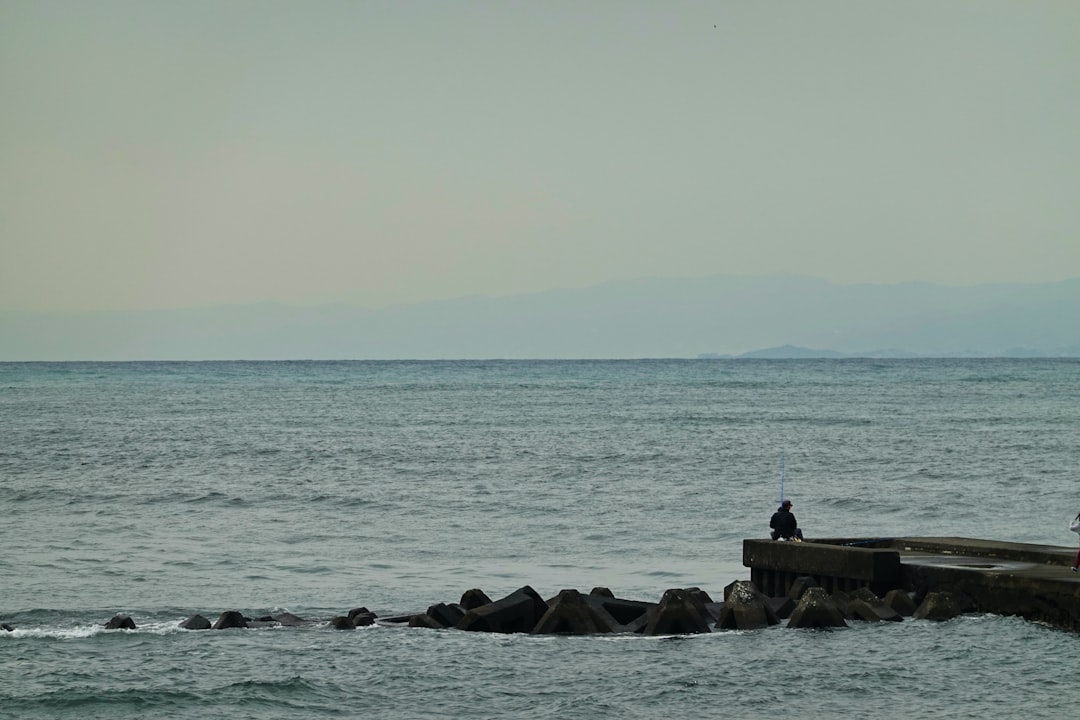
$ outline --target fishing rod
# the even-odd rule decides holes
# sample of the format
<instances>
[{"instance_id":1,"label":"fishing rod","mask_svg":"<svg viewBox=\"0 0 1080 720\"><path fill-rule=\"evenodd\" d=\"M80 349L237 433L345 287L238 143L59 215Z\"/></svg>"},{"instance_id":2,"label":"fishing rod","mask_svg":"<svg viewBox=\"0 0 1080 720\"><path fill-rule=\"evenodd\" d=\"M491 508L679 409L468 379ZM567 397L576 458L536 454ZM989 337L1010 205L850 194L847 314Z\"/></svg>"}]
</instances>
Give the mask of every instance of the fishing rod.
<instances>
[{"instance_id":1,"label":"fishing rod","mask_svg":"<svg viewBox=\"0 0 1080 720\"><path fill-rule=\"evenodd\" d=\"M780 495L779 499L778 504L782 505L784 498L785 467L785 454L782 449L781 469L780 490Z\"/></svg>"}]
</instances>

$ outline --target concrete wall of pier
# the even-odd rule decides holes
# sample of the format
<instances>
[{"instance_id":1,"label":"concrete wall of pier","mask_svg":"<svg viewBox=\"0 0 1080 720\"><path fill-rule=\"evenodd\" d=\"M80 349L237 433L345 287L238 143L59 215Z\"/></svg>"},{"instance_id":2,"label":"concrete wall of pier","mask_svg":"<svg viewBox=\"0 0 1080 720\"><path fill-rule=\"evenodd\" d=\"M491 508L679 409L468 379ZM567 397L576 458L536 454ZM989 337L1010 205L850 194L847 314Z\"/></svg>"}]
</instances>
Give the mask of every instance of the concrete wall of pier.
<instances>
[{"instance_id":1,"label":"concrete wall of pier","mask_svg":"<svg viewBox=\"0 0 1080 720\"><path fill-rule=\"evenodd\" d=\"M810 576L830 593L838 590L846 592L865 586L880 596L893 589L907 590L920 598L931 592L950 592L962 597L975 611L1019 616L1069 630L1080 631L1080 576L1069 571L1076 550L1059 547L963 538L907 538L831 539L802 542L785 542L751 539L743 541L743 561L753 581L766 596L784 596L796 578Z\"/></svg>"}]
</instances>

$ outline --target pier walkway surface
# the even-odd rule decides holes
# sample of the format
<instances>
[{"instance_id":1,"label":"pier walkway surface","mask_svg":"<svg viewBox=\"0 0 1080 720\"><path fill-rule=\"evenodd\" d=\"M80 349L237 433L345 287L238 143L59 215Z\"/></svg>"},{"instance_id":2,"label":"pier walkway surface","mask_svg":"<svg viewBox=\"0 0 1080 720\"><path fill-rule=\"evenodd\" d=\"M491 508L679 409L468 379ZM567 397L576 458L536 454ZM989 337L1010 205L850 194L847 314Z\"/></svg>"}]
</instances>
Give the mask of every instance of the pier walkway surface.
<instances>
[{"instance_id":1,"label":"pier walkway surface","mask_svg":"<svg viewBox=\"0 0 1080 720\"><path fill-rule=\"evenodd\" d=\"M836 538L790 542L750 539L743 542L743 564L751 570L751 579L766 596L784 596L796 578L809 576L828 591L850 591L866 586L880 596L895 588L911 592L918 598L930 592L951 592L963 598L971 611L1017 616L1074 631L1080 631L1080 575L1069 570L1076 555L1076 548L1027 544L978 539L939 537L897 537L893 538Z\"/></svg>"}]
</instances>

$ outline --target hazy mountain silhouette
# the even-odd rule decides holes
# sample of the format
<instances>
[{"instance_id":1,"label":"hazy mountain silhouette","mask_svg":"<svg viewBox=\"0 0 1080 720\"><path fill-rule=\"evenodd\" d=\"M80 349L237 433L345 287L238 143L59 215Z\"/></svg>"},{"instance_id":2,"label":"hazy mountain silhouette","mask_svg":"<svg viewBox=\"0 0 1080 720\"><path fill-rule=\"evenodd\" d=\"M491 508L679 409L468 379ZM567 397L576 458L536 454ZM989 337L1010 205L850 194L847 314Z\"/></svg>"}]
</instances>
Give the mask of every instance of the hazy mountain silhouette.
<instances>
[{"instance_id":1,"label":"hazy mountain silhouette","mask_svg":"<svg viewBox=\"0 0 1080 720\"><path fill-rule=\"evenodd\" d=\"M734 277L717 276L700 279L648 279L501 297L475 297L374 309L345 306L302 308L271 304L160 311L46 314L0 313L0 360L261 359L557 358L699 357L704 354L741 355L766 347L773 357L812 356L1080 356L1080 279L1046 284L1004 284L957 287L923 283L839 285L801 276Z\"/></svg>"}]
</instances>

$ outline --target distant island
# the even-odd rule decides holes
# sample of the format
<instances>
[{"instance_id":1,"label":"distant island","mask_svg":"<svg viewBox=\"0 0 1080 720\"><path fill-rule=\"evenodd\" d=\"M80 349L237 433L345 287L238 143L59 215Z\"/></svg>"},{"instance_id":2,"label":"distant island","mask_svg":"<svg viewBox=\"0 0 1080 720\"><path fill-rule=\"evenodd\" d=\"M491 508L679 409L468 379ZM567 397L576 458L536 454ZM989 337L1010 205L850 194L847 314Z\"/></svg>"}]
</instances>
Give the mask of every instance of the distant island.
<instances>
[{"instance_id":1,"label":"distant island","mask_svg":"<svg viewBox=\"0 0 1080 720\"><path fill-rule=\"evenodd\" d=\"M859 358L874 359L958 358L970 357L1033 358L1062 357L1080 357L1080 348L1063 348L1059 354L1048 355L1030 348L1015 348L990 356L981 353L965 354L961 353L925 355L894 349L887 349L856 353L844 353L832 350L825 350L789 345L761 349L735 355L714 353L699 353L697 359L855 359Z\"/></svg>"},{"instance_id":2,"label":"distant island","mask_svg":"<svg viewBox=\"0 0 1080 720\"><path fill-rule=\"evenodd\" d=\"M1044 284L1000 284L959 287L920 283L842 285L804 276L775 275L759 277L651 278L501 297L472 296L443 301L373 308L343 305L300 307L269 303L218 307L110 312L28 313L0 312L0 361L111 360L300 360L738 358L1080 357L1080 278Z\"/></svg>"}]
</instances>

